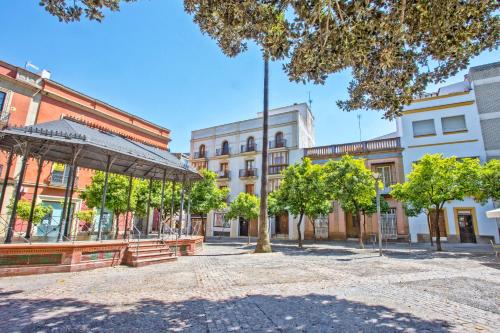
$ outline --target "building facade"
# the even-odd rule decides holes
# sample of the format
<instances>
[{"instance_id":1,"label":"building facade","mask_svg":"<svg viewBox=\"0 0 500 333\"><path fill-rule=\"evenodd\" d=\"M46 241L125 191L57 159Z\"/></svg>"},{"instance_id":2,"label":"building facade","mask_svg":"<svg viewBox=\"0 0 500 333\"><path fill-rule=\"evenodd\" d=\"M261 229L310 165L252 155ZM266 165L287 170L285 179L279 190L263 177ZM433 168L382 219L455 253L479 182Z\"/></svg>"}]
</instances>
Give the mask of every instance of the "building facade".
<instances>
[{"instance_id":1,"label":"building facade","mask_svg":"<svg viewBox=\"0 0 500 333\"><path fill-rule=\"evenodd\" d=\"M43 76L13 65L0 61L0 126L16 126L21 127L60 119L65 116L77 119L95 127L124 136L133 140L167 150L171 132L167 129L135 116L101 101L74 90ZM44 165L42 170L37 198L37 202L53 207L52 215L45 220L43 225L39 226L35 232L49 236L57 233L62 211L62 204L68 179L69 167L51 162ZM8 210L7 207L11 199L15 184L20 171L21 160L18 156L14 158L10 172L6 176L7 153L0 150L0 176L1 184L7 176L6 194L0 216L1 229L4 233ZM73 212L86 208L77 193L84 188L90 181L94 171L78 168L72 207ZM37 162L29 159L20 197L32 201L37 172ZM112 214L108 213L107 229L111 227ZM22 230L23 225L16 225L17 232Z\"/></svg>"},{"instance_id":2,"label":"building facade","mask_svg":"<svg viewBox=\"0 0 500 333\"><path fill-rule=\"evenodd\" d=\"M252 193L258 196L260 192L260 183L262 155L262 113L255 118L192 131L190 153L192 164L199 169L204 168L217 172L219 187L227 187L230 191L228 202L242 192ZM281 179L281 171L302 158L302 148L312 147L314 143L314 118L307 104L303 103L271 110L269 112L268 191L272 191L278 187ZM224 221L224 212L211 212L207 217L207 235L236 237L257 236L258 224L256 220L250 221L241 220ZM297 221L287 214L275 218L270 216L271 234L282 238L291 239L297 238L296 225Z\"/></svg>"},{"instance_id":3,"label":"building facade","mask_svg":"<svg viewBox=\"0 0 500 333\"><path fill-rule=\"evenodd\" d=\"M380 180L384 186L380 193L389 205L389 211L381 214L382 229L384 238L388 240L407 240L409 232L408 221L401 203L390 196L390 186L396 183L404 181L402 157L402 146L396 132L383 137L368 141L331 145L304 149L304 157L310 158L315 164L323 164L332 159L338 159L347 154L355 157L364 159L366 167L380 175ZM365 240L369 239L372 235L376 235L378 231L378 222L376 214L365 216L358 216L343 211L338 202L334 202L332 212L327 216L320 217L314 221L306 218L304 239L319 239L338 240L359 239L361 227ZM316 227L316 236L313 232L313 222Z\"/></svg>"},{"instance_id":4,"label":"building facade","mask_svg":"<svg viewBox=\"0 0 500 333\"><path fill-rule=\"evenodd\" d=\"M397 118L397 127L403 149L403 164L405 176L411 172L413 163L417 162L425 154L441 153L446 157L455 156L459 158L476 157L483 163L487 160L500 157L500 98L498 93L500 89L500 63L496 63L472 68L464 81L440 88L438 92L424 95L414 100L409 106L405 107L401 117ZM491 240L500 241L498 228L496 220L486 218L486 211L493 209L495 205L490 201L483 206L470 198L460 201L453 201L446 204L443 209L442 220L438 221L442 231L441 237L447 242L487 242ZM428 241L430 236L427 219L424 213L416 217L409 217L410 232L412 241Z\"/></svg>"}]
</instances>

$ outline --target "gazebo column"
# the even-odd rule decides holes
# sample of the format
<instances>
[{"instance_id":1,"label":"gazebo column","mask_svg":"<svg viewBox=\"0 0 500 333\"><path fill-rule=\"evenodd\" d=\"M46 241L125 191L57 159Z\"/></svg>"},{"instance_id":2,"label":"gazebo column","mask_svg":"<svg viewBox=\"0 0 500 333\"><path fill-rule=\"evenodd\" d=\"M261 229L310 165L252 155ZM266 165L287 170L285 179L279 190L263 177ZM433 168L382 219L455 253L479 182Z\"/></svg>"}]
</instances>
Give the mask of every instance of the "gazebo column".
<instances>
[{"instance_id":1,"label":"gazebo column","mask_svg":"<svg viewBox=\"0 0 500 333\"><path fill-rule=\"evenodd\" d=\"M72 176L70 180L69 181L71 182L68 201L68 206L66 216L64 232L64 236L68 238L71 233L72 219L72 213L71 209L72 203L72 199L74 191L75 181L76 181L77 167L76 162L72 167Z\"/></svg>"},{"instance_id":2,"label":"gazebo column","mask_svg":"<svg viewBox=\"0 0 500 333\"><path fill-rule=\"evenodd\" d=\"M183 179L181 187L180 207L179 218L179 224L178 233L178 237L181 237L182 223L183 214L184 204L184 200L185 182L185 176L183 176Z\"/></svg>"},{"instance_id":3,"label":"gazebo column","mask_svg":"<svg viewBox=\"0 0 500 333\"><path fill-rule=\"evenodd\" d=\"M164 194L166 179L166 172L167 174L166 168L163 173L162 185L161 194L160 212L159 214L158 233L158 238L161 238L162 230L163 226L164 200Z\"/></svg>"},{"instance_id":4,"label":"gazebo column","mask_svg":"<svg viewBox=\"0 0 500 333\"><path fill-rule=\"evenodd\" d=\"M98 225L98 235L97 240L101 240L102 238L102 224L104 216L104 211L106 203L107 188L108 186L109 172L111 165L111 157L112 156L108 155L105 173L105 180L104 184L102 197L101 202L100 213Z\"/></svg>"},{"instance_id":5,"label":"gazebo column","mask_svg":"<svg viewBox=\"0 0 500 333\"><path fill-rule=\"evenodd\" d=\"M187 216L186 235L191 234L192 225L191 220L191 199L190 194L191 196L191 192L189 189L188 194L188 199ZM189 187L190 189L190 186Z\"/></svg>"},{"instance_id":6,"label":"gazebo column","mask_svg":"<svg viewBox=\"0 0 500 333\"><path fill-rule=\"evenodd\" d=\"M128 231L129 213L130 215L131 205L131 198L133 182L133 177L134 176L130 175L129 180L128 192L127 207L125 219L125 228L123 236L123 239L126 239Z\"/></svg>"},{"instance_id":7,"label":"gazebo column","mask_svg":"<svg viewBox=\"0 0 500 333\"><path fill-rule=\"evenodd\" d=\"M37 199L37 196L39 187L39 183L41 175L42 167L43 167L44 159L43 157L40 157L38 161L38 166L36 179L33 196L29 215L27 228L25 236L25 238L29 238L31 237L31 233L33 221L34 212Z\"/></svg>"},{"instance_id":8,"label":"gazebo column","mask_svg":"<svg viewBox=\"0 0 500 333\"><path fill-rule=\"evenodd\" d=\"M172 193L171 198L170 217L170 229L172 230L174 227L174 209L175 191L176 182L174 179L172 182Z\"/></svg>"},{"instance_id":9,"label":"gazebo column","mask_svg":"<svg viewBox=\"0 0 500 333\"><path fill-rule=\"evenodd\" d=\"M73 176L74 169L73 171L73 169L70 165L70 170L67 181L66 186L64 199L63 204L63 208L62 213L60 219L59 229L58 236L58 242L64 241L63 240L65 233L65 224L66 226L65 219L67 210L69 193L70 192L71 180Z\"/></svg>"},{"instance_id":10,"label":"gazebo column","mask_svg":"<svg viewBox=\"0 0 500 333\"><path fill-rule=\"evenodd\" d=\"M147 239L149 232L149 223L150 217L151 199L151 195L153 183L153 178L150 178L149 184L148 199L147 203L146 222L145 235Z\"/></svg>"},{"instance_id":11,"label":"gazebo column","mask_svg":"<svg viewBox=\"0 0 500 333\"><path fill-rule=\"evenodd\" d=\"M17 215L17 208L20 195L21 189L24 179L26 168L27 162L29 157L30 147L29 143L27 143L25 149L20 172L19 175L17 184L15 190L10 219L6 237L5 243L12 243L13 231Z\"/></svg>"},{"instance_id":12,"label":"gazebo column","mask_svg":"<svg viewBox=\"0 0 500 333\"><path fill-rule=\"evenodd\" d=\"M9 153L6 166L5 177L3 181L2 189L0 195L0 213L1 213L3 206L6 190L8 183L8 179L10 172L13 158L14 154L14 148L12 147L9 152Z\"/></svg>"}]
</instances>

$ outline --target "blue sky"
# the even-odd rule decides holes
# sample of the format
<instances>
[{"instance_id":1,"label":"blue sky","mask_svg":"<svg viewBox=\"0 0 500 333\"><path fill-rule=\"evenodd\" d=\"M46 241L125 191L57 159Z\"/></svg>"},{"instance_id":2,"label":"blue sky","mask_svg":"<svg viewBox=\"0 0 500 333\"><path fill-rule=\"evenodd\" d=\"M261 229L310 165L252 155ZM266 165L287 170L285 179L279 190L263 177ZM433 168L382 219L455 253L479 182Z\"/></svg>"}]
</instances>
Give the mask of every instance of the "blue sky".
<instances>
[{"instance_id":1,"label":"blue sky","mask_svg":"<svg viewBox=\"0 0 500 333\"><path fill-rule=\"evenodd\" d=\"M54 80L172 130L171 151L188 151L191 130L254 117L262 108L262 94L263 66L259 50L254 47L235 58L226 58L213 40L201 34L198 28L184 11L181 0L140 0L136 3L123 5L120 13L108 13L102 24L83 20L78 23L63 24L48 14L33 0L0 0L0 20L4 33L0 34L0 59L22 67L28 59L39 67L50 70ZM346 98L350 76L348 71L331 76L324 86L290 83L278 62L270 65L270 107L278 107L307 101L310 91L316 129L316 144L322 145L360 140L356 113L341 112L334 101ZM392 132L396 124L382 119L380 112L361 112L362 140ZM500 51L484 53L470 61L472 66L500 60ZM446 82L462 81L465 70ZM430 92L436 87L429 87Z\"/></svg>"}]
</instances>

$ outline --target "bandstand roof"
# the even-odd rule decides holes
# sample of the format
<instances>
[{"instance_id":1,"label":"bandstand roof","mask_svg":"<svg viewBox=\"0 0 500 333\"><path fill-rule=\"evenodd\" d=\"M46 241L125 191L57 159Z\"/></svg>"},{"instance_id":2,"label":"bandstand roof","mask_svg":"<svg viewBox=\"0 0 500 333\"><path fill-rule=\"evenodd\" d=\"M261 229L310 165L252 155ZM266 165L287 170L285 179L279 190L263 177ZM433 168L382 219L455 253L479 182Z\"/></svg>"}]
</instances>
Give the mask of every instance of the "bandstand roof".
<instances>
[{"instance_id":1,"label":"bandstand roof","mask_svg":"<svg viewBox=\"0 0 500 333\"><path fill-rule=\"evenodd\" d=\"M109 156L112 162L110 172L120 174L131 175L138 178L151 178L161 180L166 169L167 180L191 180L202 179L195 168L190 166L187 160L181 160L169 152L125 137L105 130L96 128L74 119L64 118L59 120L47 122L25 127L8 127L0 131L0 148L4 150L14 148L18 154L22 154L20 149L26 142L30 146L30 155L35 157L43 155L45 160L70 164L77 150L77 166L86 168L105 171L107 162Z\"/></svg>"}]
</instances>

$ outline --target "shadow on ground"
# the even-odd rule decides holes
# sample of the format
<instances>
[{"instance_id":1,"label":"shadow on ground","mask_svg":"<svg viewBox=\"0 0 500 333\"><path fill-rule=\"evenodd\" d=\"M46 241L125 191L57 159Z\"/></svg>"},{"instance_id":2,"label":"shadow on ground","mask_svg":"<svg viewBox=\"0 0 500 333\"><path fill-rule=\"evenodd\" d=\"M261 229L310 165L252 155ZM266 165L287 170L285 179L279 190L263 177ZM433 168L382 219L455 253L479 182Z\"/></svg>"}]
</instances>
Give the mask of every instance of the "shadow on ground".
<instances>
[{"instance_id":1,"label":"shadow on ground","mask_svg":"<svg viewBox=\"0 0 500 333\"><path fill-rule=\"evenodd\" d=\"M106 305L87 302L69 298L49 299L9 298L11 293L0 293L1 332L151 332L166 331L189 332L223 332L227 331L270 332L280 331L325 332L384 332L417 331L448 332L448 322L422 319L407 313L398 312L384 306L371 306L330 296L311 294L301 297L294 296L290 297L253 295L242 298L232 298L222 301L213 301L196 298L181 302L166 302L150 299L142 299L132 304L125 304L127 310L117 311Z\"/></svg>"}]
</instances>

